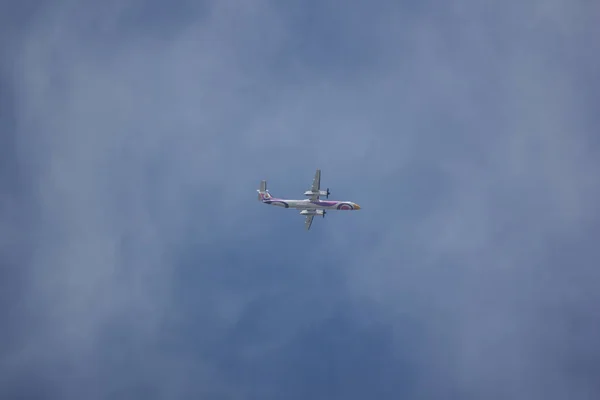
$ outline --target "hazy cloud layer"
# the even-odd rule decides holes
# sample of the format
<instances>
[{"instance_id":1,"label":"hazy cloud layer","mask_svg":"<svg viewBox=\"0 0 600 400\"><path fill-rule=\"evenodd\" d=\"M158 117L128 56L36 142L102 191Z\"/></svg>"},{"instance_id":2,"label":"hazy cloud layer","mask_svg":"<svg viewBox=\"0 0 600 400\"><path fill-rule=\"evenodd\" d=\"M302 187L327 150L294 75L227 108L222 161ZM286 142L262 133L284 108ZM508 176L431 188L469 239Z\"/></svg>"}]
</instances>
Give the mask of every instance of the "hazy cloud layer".
<instances>
[{"instance_id":1,"label":"hazy cloud layer","mask_svg":"<svg viewBox=\"0 0 600 400\"><path fill-rule=\"evenodd\" d=\"M555 1L490 2L458 1L448 5L387 1L362 5L333 2L150 1L15 3L2 18L2 68L0 72L2 208L0 212L2 342L0 368L0 398L209 398L222 399L329 398L596 399L600 394L600 336L598 172L599 7L591 2ZM357 201L364 208L355 214L330 214L307 234L297 213L257 204L255 190L260 179L268 179L273 194L294 197L305 191L317 166L323 169L323 184L331 188L333 198Z\"/></svg>"}]
</instances>

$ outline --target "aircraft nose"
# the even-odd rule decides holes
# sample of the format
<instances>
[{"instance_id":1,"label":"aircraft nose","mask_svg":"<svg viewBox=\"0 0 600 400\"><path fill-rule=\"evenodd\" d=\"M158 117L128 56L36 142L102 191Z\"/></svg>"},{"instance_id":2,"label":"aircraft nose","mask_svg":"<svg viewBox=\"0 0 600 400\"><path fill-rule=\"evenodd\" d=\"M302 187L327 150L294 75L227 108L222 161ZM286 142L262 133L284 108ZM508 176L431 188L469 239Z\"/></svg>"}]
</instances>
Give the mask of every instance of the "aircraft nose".
<instances>
[{"instance_id":1,"label":"aircraft nose","mask_svg":"<svg viewBox=\"0 0 600 400\"><path fill-rule=\"evenodd\" d=\"M354 207L355 210L359 210L362 208L357 204L355 202Z\"/></svg>"}]
</instances>

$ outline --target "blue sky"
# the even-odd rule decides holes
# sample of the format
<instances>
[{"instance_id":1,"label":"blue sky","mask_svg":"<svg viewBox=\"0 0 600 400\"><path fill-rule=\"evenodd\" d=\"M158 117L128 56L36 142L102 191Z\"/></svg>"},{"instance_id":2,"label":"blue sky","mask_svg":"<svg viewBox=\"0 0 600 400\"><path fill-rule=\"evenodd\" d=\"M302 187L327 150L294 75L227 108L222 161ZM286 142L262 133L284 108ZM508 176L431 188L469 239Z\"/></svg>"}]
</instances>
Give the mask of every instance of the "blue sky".
<instances>
[{"instance_id":1,"label":"blue sky","mask_svg":"<svg viewBox=\"0 0 600 400\"><path fill-rule=\"evenodd\" d=\"M418 2L251 1L80 1L10 2L0 18L0 177L1 181L0 234L0 398L63 399L361 399L366 398L399 399L596 399L600 394L600 276L597 240L600 234L598 105L600 56L598 6L592 2L559 0ZM255 190L264 178L275 196L296 197L310 185L315 168L323 169L323 184L331 188L332 198L356 201L363 209L353 214L330 213L307 233L295 212L258 204Z\"/></svg>"}]
</instances>

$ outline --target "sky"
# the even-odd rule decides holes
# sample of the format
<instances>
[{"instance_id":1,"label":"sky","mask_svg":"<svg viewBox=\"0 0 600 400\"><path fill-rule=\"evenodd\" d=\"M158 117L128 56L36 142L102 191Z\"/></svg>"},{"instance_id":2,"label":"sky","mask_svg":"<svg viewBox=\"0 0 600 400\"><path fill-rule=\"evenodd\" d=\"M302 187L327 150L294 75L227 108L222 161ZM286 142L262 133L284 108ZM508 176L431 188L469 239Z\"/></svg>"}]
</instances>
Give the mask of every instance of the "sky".
<instances>
[{"instance_id":1,"label":"sky","mask_svg":"<svg viewBox=\"0 0 600 400\"><path fill-rule=\"evenodd\" d=\"M442 399L597 399L600 395L600 248L599 176L600 5L585 0L456 1L267 1L9 0L1 4L0 23L0 398L13 399ZM322 168L322 186L331 188L331 198L358 202L361 211L330 213L307 230L296 211L264 206L255 199L260 180L267 179L273 195L298 199L310 185L316 168Z\"/></svg>"}]
</instances>

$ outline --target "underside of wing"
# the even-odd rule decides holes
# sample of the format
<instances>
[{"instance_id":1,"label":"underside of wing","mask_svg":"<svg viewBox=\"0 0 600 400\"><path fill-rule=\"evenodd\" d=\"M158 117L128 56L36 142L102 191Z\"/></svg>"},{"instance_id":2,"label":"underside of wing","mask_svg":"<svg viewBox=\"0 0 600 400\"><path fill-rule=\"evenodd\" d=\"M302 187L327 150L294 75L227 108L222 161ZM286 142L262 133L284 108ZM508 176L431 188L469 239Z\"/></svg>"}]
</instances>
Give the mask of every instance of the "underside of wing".
<instances>
[{"instance_id":1,"label":"underside of wing","mask_svg":"<svg viewBox=\"0 0 600 400\"><path fill-rule=\"evenodd\" d=\"M312 191L316 192L320 190L321 171L320 169L317 169L313 180L312 187Z\"/></svg>"},{"instance_id":2,"label":"underside of wing","mask_svg":"<svg viewBox=\"0 0 600 400\"><path fill-rule=\"evenodd\" d=\"M317 169L315 173L315 174L312 185L311 190L313 193L312 197L311 195L311 200L318 200L319 198L320 185L321 177L321 170Z\"/></svg>"},{"instance_id":3,"label":"underside of wing","mask_svg":"<svg viewBox=\"0 0 600 400\"><path fill-rule=\"evenodd\" d=\"M306 230L309 230L311 226L313 221L314 215L307 215L305 221L305 226Z\"/></svg>"}]
</instances>

